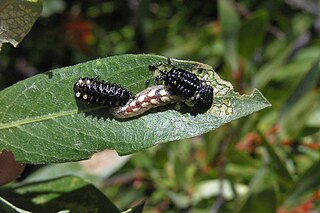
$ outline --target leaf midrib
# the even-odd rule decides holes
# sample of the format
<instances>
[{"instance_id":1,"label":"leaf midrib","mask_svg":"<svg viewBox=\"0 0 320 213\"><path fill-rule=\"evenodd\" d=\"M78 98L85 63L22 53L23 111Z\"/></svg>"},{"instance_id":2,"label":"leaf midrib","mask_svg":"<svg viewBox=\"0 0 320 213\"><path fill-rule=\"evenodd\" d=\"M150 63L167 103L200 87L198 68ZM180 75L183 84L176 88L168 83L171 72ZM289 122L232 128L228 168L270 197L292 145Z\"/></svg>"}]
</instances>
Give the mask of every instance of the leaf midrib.
<instances>
[{"instance_id":1,"label":"leaf midrib","mask_svg":"<svg viewBox=\"0 0 320 213\"><path fill-rule=\"evenodd\" d=\"M0 130L14 128L12 127L17 127L28 124L33 123L40 122L57 118L65 116L69 116L77 114L81 112L88 112L98 110L105 107L106 106L96 106L98 107L93 107L86 109L79 110L79 109L72 110L66 111L61 111L57 113L52 113L45 115L30 117L24 119L18 120L11 122L4 123L0 123Z\"/></svg>"},{"instance_id":2,"label":"leaf midrib","mask_svg":"<svg viewBox=\"0 0 320 213\"><path fill-rule=\"evenodd\" d=\"M77 114L80 112L88 112L97 110L106 107L104 106L96 106L98 107L93 107L89 109L80 110L78 109L66 111L62 111L57 113L51 113L46 115L42 115L38 116L30 117L23 119L11 122L4 123L0 123L0 130L7 129L24 125L37 122L42 122L42 121L54 119L60 117L66 116L70 116L76 114ZM128 85L129 87L133 85L137 84L137 81L136 83L132 83ZM138 83L140 82L139 80Z\"/></svg>"}]
</instances>

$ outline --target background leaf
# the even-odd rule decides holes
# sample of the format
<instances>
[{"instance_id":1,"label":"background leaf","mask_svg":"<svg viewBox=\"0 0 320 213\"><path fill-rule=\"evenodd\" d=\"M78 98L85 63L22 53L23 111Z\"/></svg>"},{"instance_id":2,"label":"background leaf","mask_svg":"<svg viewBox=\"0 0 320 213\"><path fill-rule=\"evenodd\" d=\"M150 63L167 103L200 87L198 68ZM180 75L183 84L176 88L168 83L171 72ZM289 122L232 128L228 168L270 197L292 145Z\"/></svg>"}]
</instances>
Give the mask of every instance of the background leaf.
<instances>
[{"instance_id":1,"label":"background leaf","mask_svg":"<svg viewBox=\"0 0 320 213\"><path fill-rule=\"evenodd\" d=\"M0 2L0 51L1 49L2 43L10 42L15 48L19 43L26 35L30 31L32 26L40 15L42 10L42 0L32 0L34 1L28 0L4 0Z\"/></svg>"},{"instance_id":2,"label":"background leaf","mask_svg":"<svg viewBox=\"0 0 320 213\"><path fill-rule=\"evenodd\" d=\"M319 173L320 166L320 162L318 161L313 164L305 173L301 175L296 183L296 185L294 186L292 191L286 200L285 199L284 206L287 207L294 207L309 196L314 190L319 189L320 189L320 171Z\"/></svg>"},{"instance_id":3,"label":"background leaf","mask_svg":"<svg viewBox=\"0 0 320 213\"><path fill-rule=\"evenodd\" d=\"M233 3L233 1L227 0L219 0L218 2L218 6L219 10L218 11L219 17L221 24L222 34L222 38L224 45L225 49L224 52L224 58L229 66L230 66L232 71L236 71L238 66L237 46L238 40L238 31L240 26L240 22L239 17L235 10Z\"/></svg>"},{"instance_id":4,"label":"background leaf","mask_svg":"<svg viewBox=\"0 0 320 213\"><path fill-rule=\"evenodd\" d=\"M131 90L134 94L143 89L146 79L153 79L153 73L149 71L149 65L167 62L167 58L153 55L121 55L92 61L38 75L16 84L0 92L0 117L1 125L0 148L9 150L13 152L17 160L24 162L41 163L73 161L88 158L95 152L108 148L115 149L121 155L132 153L152 146L159 143L195 136L207 132L233 120L242 117L269 106L269 102L256 89L251 96L240 96L232 91L225 97L215 96L215 104L221 104L213 107L213 109L222 111L233 110L234 113L230 113L224 116L217 116L209 112L203 114L193 115L189 113L184 113L171 109L163 111L157 109L158 113L150 113L135 119L125 120L117 120L110 116L105 108L98 107L76 102L74 97L73 86L80 76L96 76L121 84ZM207 65L188 61L172 60L175 66L187 69L200 68L204 70L213 70ZM215 75L217 95L224 87L221 83L228 84ZM229 103L229 108L225 106Z\"/></svg>"},{"instance_id":5,"label":"background leaf","mask_svg":"<svg viewBox=\"0 0 320 213\"><path fill-rule=\"evenodd\" d=\"M18 208L10 203L4 199L0 197L0 210L1 212L10 213L30 213L29 211L25 211L19 208Z\"/></svg>"},{"instance_id":6,"label":"background leaf","mask_svg":"<svg viewBox=\"0 0 320 213\"><path fill-rule=\"evenodd\" d=\"M256 211L260 212L269 213L276 212L276 206L277 202L276 197L277 197L275 179L270 171L264 166L258 170L253 178L250 183L250 187L247 194L240 199L239 198L238 208L234 208L233 212L238 213L243 212L256 212ZM263 199L268 198L268 203Z\"/></svg>"},{"instance_id":7,"label":"background leaf","mask_svg":"<svg viewBox=\"0 0 320 213\"><path fill-rule=\"evenodd\" d=\"M120 212L109 200L108 198L92 185L77 177L71 176L62 177L41 182L35 182L31 184L26 184L8 189L5 188L0 191L0 195L6 198L9 202L14 201L15 205L25 209L32 209L33 212L57 212L63 210L71 210L71 212L84 212L88 211L99 212L103 212L107 209L110 213Z\"/></svg>"},{"instance_id":8,"label":"background leaf","mask_svg":"<svg viewBox=\"0 0 320 213\"><path fill-rule=\"evenodd\" d=\"M239 38L238 39L242 42L238 42L239 53L246 58L250 58L261 44L261 43L266 32L267 23L268 19L268 14L264 11L257 11L244 22L240 30L239 34Z\"/></svg>"},{"instance_id":9,"label":"background leaf","mask_svg":"<svg viewBox=\"0 0 320 213\"><path fill-rule=\"evenodd\" d=\"M280 112L282 114L279 116L283 117L285 113L287 113L302 97L306 95L306 93L312 89L319 80L320 76L320 63L318 58L315 63L305 75L303 79L301 79L297 86L294 89L283 106Z\"/></svg>"},{"instance_id":10,"label":"background leaf","mask_svg":"<svg viewBox=\"0 0 320 213\"><path fill-rule=\"evenodd\" d=\"M104 151L97 153L92 157L88 160L77 162L72 162L60 164L52 164L42 167L28 176L28 178L24 179L23 183L37 182L42 181L48 179L48 177L53 178L57 178L63 176L71 175L79 177L86 180L95 185L98 185L102 181L109 177L116 171L124 165L131 157L131 155L124 156L120 156L113 150L104 150Z\"/></svg>"}]
</instances>

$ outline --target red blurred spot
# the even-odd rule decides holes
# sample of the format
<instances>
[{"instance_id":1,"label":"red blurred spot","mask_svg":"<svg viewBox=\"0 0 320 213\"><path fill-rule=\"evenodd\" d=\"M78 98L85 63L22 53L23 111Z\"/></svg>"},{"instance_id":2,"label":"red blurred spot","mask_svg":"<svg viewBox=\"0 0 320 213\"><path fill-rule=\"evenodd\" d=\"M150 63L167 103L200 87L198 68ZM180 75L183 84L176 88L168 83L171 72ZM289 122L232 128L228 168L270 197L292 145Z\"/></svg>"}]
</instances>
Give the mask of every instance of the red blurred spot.
<instances>
[{"instance_id":1,"label":"red blurred spot","mask_svg":"<svg viewBox=\"0 0 320 213\"><path fill-rule=\"evenodd\" d=\"M254 153L256 148L260 145L262 141L260 137L257 133L253 132L250 133L248 133L237 145L236 143L236 148L239 150L247 152L251 154L253 154Z\"/></svg>"},{"instance_id":2,"label":"red blurred spot","mask_svg":"<svg viewBox=\"0 0 320 213\"><path fill-rule=\"evenodd\" d=\"M82 17L80 13L76 14L71 14L67 19L64 26L65 32L66 35L70 45L85 52L89 50L89 46L94 42L94 39L93 30L95 27L94 23L89 20Z\"/></svg>"},{"instance_id":3,"label":"red blurred spot","mask_svg":"<svg viewBox=\"0 0 320 213\"><path fill-rule=\"evenodd\" d=\"M276 139L277 135L277 132L278 134L280 128L279 125L280 124L276 124L274 125L267 131L266 135L266 139L269 141L271 142L269 143L274 143Z\"/></svg>"}]
</instances>

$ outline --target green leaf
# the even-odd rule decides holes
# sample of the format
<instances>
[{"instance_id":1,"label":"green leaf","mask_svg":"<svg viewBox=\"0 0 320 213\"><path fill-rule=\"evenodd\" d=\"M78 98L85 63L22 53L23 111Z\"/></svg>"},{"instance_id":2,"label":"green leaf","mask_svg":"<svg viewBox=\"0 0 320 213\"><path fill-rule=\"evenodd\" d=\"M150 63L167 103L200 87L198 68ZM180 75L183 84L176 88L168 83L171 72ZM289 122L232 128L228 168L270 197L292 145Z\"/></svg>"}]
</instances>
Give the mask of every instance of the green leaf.
<instances>
[{"instance_id":1,"label":"green leaf","mask_svg":"<svg viewBox=\"0 0 320 213\"><path fill-rule=\"evenodd\" d=\"M284 206L287 207L291 208L296 206L301 203L304 199L308 198L312 192L315 192L320 189L320 162L319 160L313 164L304 174L300 176L295 186L290 194L284 203Z\"/></svg>"},{"instance_id":2,"label":"green leaf","mask_svg":"<svg viewBox=\"0 0 320 213\"><path fill-rule=\"evenodd\" d=\"M0 195L21 208L30 210L33 212L57 212L63 210L69 210L72 212L105 212L106 208L110 212L120 212L109 200L108 198L92 185L77 177L71 176L67 176L40 182L36 182L31 184L27 184L9 189L11 188L5 188L0 191Z\"/></svg>"},{"instance_id":3,"label":"green leaf","mask_svg":"<svg viewBox=\"0 0 320 213\"><path fill-rule=\"evenodd\" d=\"M240 25L240 19L234 7L233 1L229 0L219 0L218 3L218 9L219 19L221 23L222 37L222 38L224 45L225 50L224 53L224 58L233 71L236 71L238 68L238 59L237 50L238 36L238 32Z\"/></svg>"},{"instance_id":4,"label":"green leaf","mask_svg":"<svg viewBox=\"0 0 320 213\"><path fill-rule=\"evenodd\" d=\"M19 43L26 35L30 31L32 26L40 15L42 10L42 0L2 0L0 3L0 50L3 43L10 43L16 47Z\"/></svg>"},{"instance_id":5,"label":"green leaf","mask_svg":"<svg viewBox=\"0 0 320 213\"><path fill-rule=\"evenodd\" d=\"M135 94L145 88L145 80L154 78L154 73L149 70L149 66L161 63L167 65L167 58L153 55L124 55L95 60L73 66L55 70L26 79L4 90L0 94L0 150L5 149L12 151L18 161L36 163L44 163L74 161L88 158L95 152L109 148L114 149L121 155L127 154L142 150L160 143L191 137L205 133L233 120L245 116L271 105L257 89L250 95L240 95L234 92L231 84L219 78L210 66L196 62L176 60L172 59L172 65L192 71L201 69L203 75L210 76L210 83L214 88L215 97L213 105L208 112L195 115L178 111L172 107L157 109L136 118L124 120L114 118L108 113L108 109L100 107L77 102L74 97L73 86L80 76L99 76L103 79L123 85Z\"/></svg>"},{"instance_id":6,"label":"green leaf","mask_svg":"<svg viewBox=\"0 0 320 213\"><path fill-rule=\"evenodd\" d=\"M255 176L250 183L250 188L248 192L245 196L241 197L238 203L237 208L234 208L233 213L249 213L254 212L271 213L276 212L277 202L277 191L275 186L276 184L276 180L273 175L273 173L265 166L258 170Z\"/></svg>"},{"instance_id":7,"label":"green leaf","mask_svg":"<svg viewBox=\"0 0 320 213\"><path fill-rule=\"evenodd\" d=\"M138 204L131 208L127 210L122 212L123 213L142 213L146 202L145 198L144 200L140 201Z\"/></svg>"},{"instance_id":8,"label":"green leaf","mask_svg":"<svg viewBox=\"0 0 320 213\"><path fill-rule=\"evenodd\" d=\"M277 202L276 197L277 199L277 195L275 189L271 187L268 187L257 193L254 193L250 195L247 199L244 207L239 211L235 211L235 212L248 213L253 213L257 212L264 213L272 213L276 212ZM268 202L265 201L267 200Z\"/></svg>"},{"instance_id":9,"label":"green leaf","mask_svg":"<svg viewBox=\"0 0 320 213\"><path fill-rule=\"evenodd\" d=\"M270 159L270 166L271 166L275 167L273 168L275 172L278 176L279 178L282 182L283 187L287 187L291 185L293 181L293 179L285 164L283 162L279 155L276 152L273 147L273 146L270 145L269 142L264 139L263 142L263 144L266 149Z\"/></svg>"},{"instance_id":10,"label":"green leaf","mask_svg":"<svg viewBox=\"0 0 320 213\"><path fill-rule=\"evenodd\" d=\"M9 202L1 197L0 198L0 212L11 213L31 213L28 211L26 211L19 208L13 205Z\"/></svg>"},{"instance_id":11,"label":"green leaf","mask_svg":"<svg viewBox=\"0 0 320 213\"><path fill-rule=\"evenodd\" d=\"M249 17L249 19L244 22L240 30L239 35L239 41L238 45L239 53L246 58L251 58L254 53L260 45L262 41L265 34L268 20L268 15L266 11L258 11L253 14L253 15Z\"/></svg>"},{"instance_id":12,"label":"green leaf","mask_svg":"<svg viewBox=\"0 0 320 213\"><path fill-rule=\"evenodd\" d=\"M255 76L253 76L253 86L259 88L259 89L263 89L272 79L281 67L286 59L287 59L289 54L290 54L291 48L290 46L284 48L280 51L277 52L276 55L274 55L273 59L269 61L261 67Z\"/></svg>"},{"instance_id":13,"label":"green leaf","mask_svg":"<svg viewBox=\"0 0 320 213\"><path fill-rule=\"evenodd\" d=\"M318 81L319 83L320 73L320 64L319 59L318 59L304 77L295 88L292 92L288 99L283 106L281 110L280 115L282 117L291 110L293 106L295 106L298 101L304 96L305 96L307 92L311 90L314 85L316 85Z\"/></svg>"},{"instance_id":14,"label":"green leaf","mask_svg":"<svg viewBox=\"0 0 320 213\"><path fill-rule=\"evenodd\" d=\"M309 132L310 131L303 132L308 129L308 122L312 114L319 108L320 94L316 91L311 91L300 98L293 108L290 107L290 111L286 112L285 116L282 119L280 124L281 130L281 136L287 139L292 140L299 137L303 137L305 132L308 136L313 131ZM319 129L316 127L313 128L317 131ZM299 94L296 95L299 96Z\"/></svg>"}]
</instances>

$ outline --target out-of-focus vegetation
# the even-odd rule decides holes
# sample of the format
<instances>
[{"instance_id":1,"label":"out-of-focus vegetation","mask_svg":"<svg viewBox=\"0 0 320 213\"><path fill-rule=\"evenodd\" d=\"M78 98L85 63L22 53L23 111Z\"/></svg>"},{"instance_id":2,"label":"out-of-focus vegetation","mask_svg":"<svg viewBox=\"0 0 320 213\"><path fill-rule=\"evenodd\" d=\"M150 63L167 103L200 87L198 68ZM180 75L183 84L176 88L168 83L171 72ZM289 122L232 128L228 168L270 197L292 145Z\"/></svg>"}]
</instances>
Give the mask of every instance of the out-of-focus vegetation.
<instances>
[{"instance_id":1,"label":"out-of-focus vegetation","mask_svg":"<svg viewBox=\"0 0 320 213\"><path fill-rule=\"evenodd\" d=\"M203 136L178 142L161 145L133 155L120 163L114 158L113 162L106 165L103 175L90 175L83 171L98 165L83 164L55 165L43 167L31 175L25 174L26 180L46 179L63 174L78 174L91 180L119 209L123 210L147 197L144 212L276 212L280 213L295 212L320 212L320 154L320 89L320 2L303 0L267 1L234 1L230 0L210 1L150 1L146 0L108 1L81 1L43 0L43 15L36 23L31 31L16 49L9 45L3 45L0 57L0 72L1 88L5 88L22 79L54 68L66 66L105 56L128 53L153 53L170 57L200 61L214 66L221 77L233 83L235 90L241 93L250 93L256 86L274 106L250 116L233 122Z\"/></svg>"}]
</instances>

